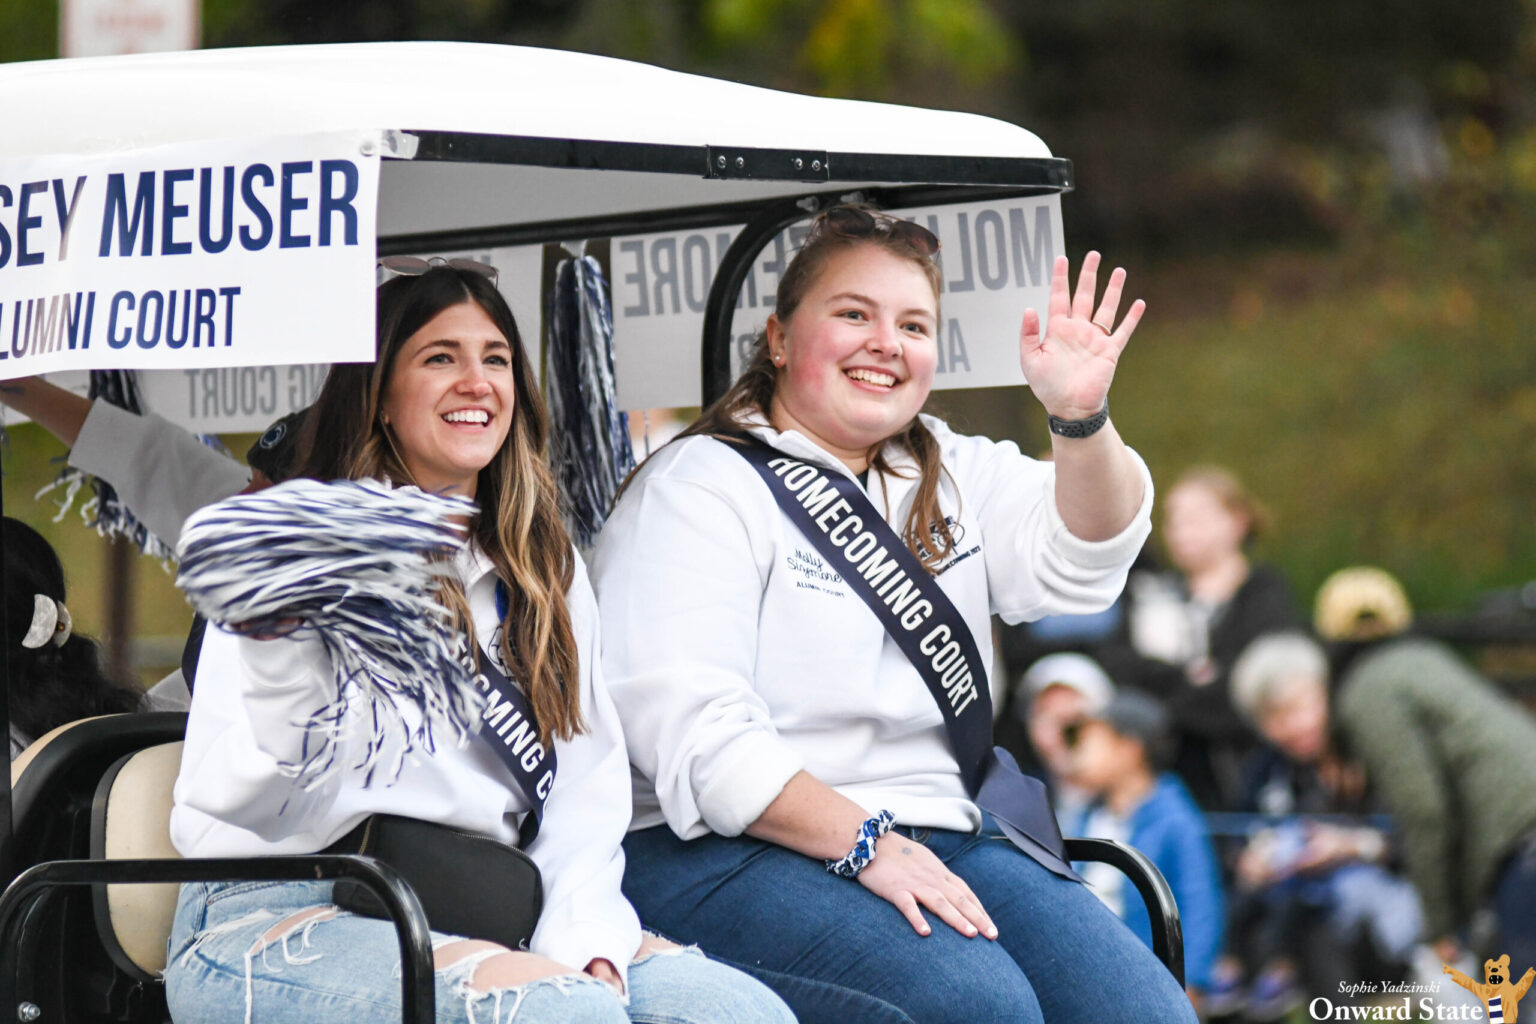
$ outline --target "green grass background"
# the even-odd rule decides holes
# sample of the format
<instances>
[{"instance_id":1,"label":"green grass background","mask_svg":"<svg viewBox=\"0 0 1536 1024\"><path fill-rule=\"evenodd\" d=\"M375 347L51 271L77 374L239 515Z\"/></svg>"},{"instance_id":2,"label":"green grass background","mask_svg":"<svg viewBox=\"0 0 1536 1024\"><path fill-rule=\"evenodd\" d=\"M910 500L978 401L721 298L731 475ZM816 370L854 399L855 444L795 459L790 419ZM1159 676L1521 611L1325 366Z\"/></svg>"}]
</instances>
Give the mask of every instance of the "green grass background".
<instances>
[{"instance_id":1,"label":"green grass background","mask_svg":"<svg viewBox=\"0 0 1536 1024\"><path fill-rule=\"evenodd\" d=\"M1161 480L1193 462L1216 462L1234 468L1277 515L1277 526L1258 551L1281 566L1301 595L1310 595L1330 571L1355 562L1379 564L1398 575L1421 608L1462 607L1481 591L1536 579L1536 367L1533 221L1517 215L1496 230L1462 232L1444 224L1410 226L1389 239L1364 239L1331 253L1271 253L1225 269L1196 262L1160 270L1152 284L1153 310L1164 295L1172 315L1136 335L1115 390L1117 420ZM1181 308L1178 297L1203 295L1208 301Z\"/></svg>"}]
</instances>

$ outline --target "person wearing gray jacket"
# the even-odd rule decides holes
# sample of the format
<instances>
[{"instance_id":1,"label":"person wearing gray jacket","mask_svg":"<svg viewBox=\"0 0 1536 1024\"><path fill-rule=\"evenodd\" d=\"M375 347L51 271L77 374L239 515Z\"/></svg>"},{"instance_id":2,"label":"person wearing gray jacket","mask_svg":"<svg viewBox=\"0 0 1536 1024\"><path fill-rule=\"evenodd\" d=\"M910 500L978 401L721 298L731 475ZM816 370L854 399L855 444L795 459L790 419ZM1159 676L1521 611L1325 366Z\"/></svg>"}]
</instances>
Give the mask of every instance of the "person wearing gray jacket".
<instances>
[{"instance_id":1,"label":"person wearing gray jacket","mask_svg":"<svg viewBox=\"0 0 1536 1024\"><path fill-rule=\"evenodd\" d=\"M1254 641L1234 668L1234 701L1271 743L1297 762L1323 765L1356 759L1393 817L1410 877L1422 901L1427 935L1442 960L1450 963L1460 953L1460 936L1478 909L1491 905L1498 918L1497 952L1510 954L1513 963L1536 964L1536 718L1463 662L1445 644L1409 634L1409 604L1395 580L1378 569L1348 569L1330 578L1318 596L1318 633L1340 645L1332 672L1321 646L1301 634L1279 634Z\"/></svg>"}]
</instances>

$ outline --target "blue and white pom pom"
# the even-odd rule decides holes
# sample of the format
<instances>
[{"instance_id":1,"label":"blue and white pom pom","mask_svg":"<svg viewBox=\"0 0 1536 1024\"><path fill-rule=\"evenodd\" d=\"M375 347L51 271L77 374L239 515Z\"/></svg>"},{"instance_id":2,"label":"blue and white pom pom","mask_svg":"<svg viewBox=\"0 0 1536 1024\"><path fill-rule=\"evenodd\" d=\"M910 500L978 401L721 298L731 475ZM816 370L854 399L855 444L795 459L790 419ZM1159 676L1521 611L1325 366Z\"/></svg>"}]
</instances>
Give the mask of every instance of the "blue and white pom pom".
<instances>
[{"instance_id":1,"label":"blue and white pom pom","mask_svg":"<svg viewBox=\"0 0 1536 1024\"><path fill-rule=\"evenodd\" d=\"M552 424L549 460L562 494L568 528L580 547L592 546L624 480L635 467L626 414L619 409L616 396L613 318L601 267L594 257L582 256L560 262L548 304L545 390Z\"/></svg>"},{"instance_id":2,"label":"blue and white pom pom","mask_svg":"<svg viewBox=\"0 0 1536 1024\"><path fill-rule=\"evenodd\" d=\"M447 726L458 743L469 734L483 703L446 608L436 598L442 577L453 571L449 556L464 544L463 518L478 511L473 501L370 481L320 482L303 478L204 507L187 520L179 545L180 569L176 582L196 610L214 623L246 635L281 634L319 637L335 669L336 699L302 723L306 731L303 757L283 769L309 787L344 767L366 772L365 786L387 750L395 778L411 750L435 750L434 726ZM338 743L357 722L368 722L355 764L338 764Z\"/></svg>"}]
</instances>

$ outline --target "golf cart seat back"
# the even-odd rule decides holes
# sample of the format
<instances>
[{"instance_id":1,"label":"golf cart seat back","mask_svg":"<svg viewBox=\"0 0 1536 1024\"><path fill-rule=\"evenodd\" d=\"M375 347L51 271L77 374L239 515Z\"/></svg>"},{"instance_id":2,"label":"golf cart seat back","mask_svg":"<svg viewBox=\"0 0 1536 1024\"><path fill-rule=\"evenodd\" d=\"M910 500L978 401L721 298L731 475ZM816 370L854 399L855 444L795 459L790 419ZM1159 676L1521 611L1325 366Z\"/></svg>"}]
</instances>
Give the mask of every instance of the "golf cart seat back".
<instances>
[{"instance_id":1,"label":"golf cart seat back","mask_svg":"<svg viewBox=\"0 0 1536 1024\"><path fill-rule=\"evenodd\" d=\"M187 716L181 712L145 712L95 717L60 726L31 743L12 764L13 800L13 835L4 852L3 861L9 873L13 874L48 858L88 856L90 815L98 784L106 770L125 755L155 745L180 740L185 731Z\"/></svg>"},{"instance_id":2,"label":"golf cart seat back","mask_svg":"<svg viewBox=\"0 0 1536 1024\"><path fill-rule=\"evenodd\" d=\"M6 881L44 862L90 859L94 848L108 849L92 832L99 791L108 775L121 775L120 763L142 751L178 745L186 726L186 713L146 712L89 718L59 727L35 741L13 762L14 833L3 849ZM27 907L8 947L0 955L0 971L14 988L17 1006L31 1002L48 1019L90 1022L164 1020L161 986L144 981L154 960L142 954L147 947L128 937L127 944L144 963L130 971L123 966L135 962L106 939L97 920L108 899L104 886L78 886L49 889ZM112 893L120 905L124 895L142 901L145 885ZM165 958L163 937L158 959ZM164 830L164 814L157 828ZM174 902L176 886L169 887Z\"/></svg>"},{"instance_id":3,"label":"golf cart seat back","mask_svg":"<svg viewBox=\"0 0 1536 1024\"><path fill-rule=\"evenodd\" d=\"M108 768L98 784L91 813L90 854L93 859L173 859L181 856L170 841L169 826L173 788L179 770L183 743L179 741L155 745L124 756ZM142 981L155 981L164 969L169 938L180 888L176 883L95 886L90 890L100 939L108 955L124 971Z\"/></svg>"},{"instance_id":4,"label":"golf cart seat back","mask_svg":"<svg viewBox=\"0 0 1536 1024\"><path fill-rule=\"evenodd\" d=\"M5 847L8 887L0 912L0 1004L34 1008L37 1019L84 1024L163 1024L168 1019L162 973L181 883L187 880L269 881L346 877L361 880L386 902L408 958L403 985L403 1021L428 1024L432 1018L431 947L425 916L400 876L368 857L328 855L200 860L182 858L170 842L169 821L187 719L186 713L140 713L85 720L55 731L33 744L16 774L17 817L14 840Z\"/></svg>"}]
</instances>

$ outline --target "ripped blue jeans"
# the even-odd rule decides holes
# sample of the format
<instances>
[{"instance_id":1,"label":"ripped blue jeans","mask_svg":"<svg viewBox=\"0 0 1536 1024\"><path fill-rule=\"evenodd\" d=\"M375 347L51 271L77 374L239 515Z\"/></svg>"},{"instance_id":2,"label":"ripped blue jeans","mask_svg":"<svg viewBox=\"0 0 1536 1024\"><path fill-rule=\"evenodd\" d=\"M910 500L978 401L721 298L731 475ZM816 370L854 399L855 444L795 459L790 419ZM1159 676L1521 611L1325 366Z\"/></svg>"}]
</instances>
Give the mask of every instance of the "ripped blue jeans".
<instances>
[{"instance_id":1,"label":"ripped blue jeans","mask_svg":"<svg viewBox=\"0 0 1536 1024\"><path fill-rule=\"evenodd\" d=\"M331 881L299 882L193 883L183 886L169 945L165 981L171 1016L178 1024L349 1024L364 1020L385 1023L400 1020L400 956L392 924L339 911L331 904ZM467 955L436 970L436 1021L440 1024L629 1024L697 1024L725 1020L759 1024L794 1024L789 1010L760 982L691 950L650 956L629 966L629 1005L607 985L582 973L559 975L504 989L471 984L485 953ZM434 948L446 955L457 937L433 933Z\"/></svg>"}]
</instances>

